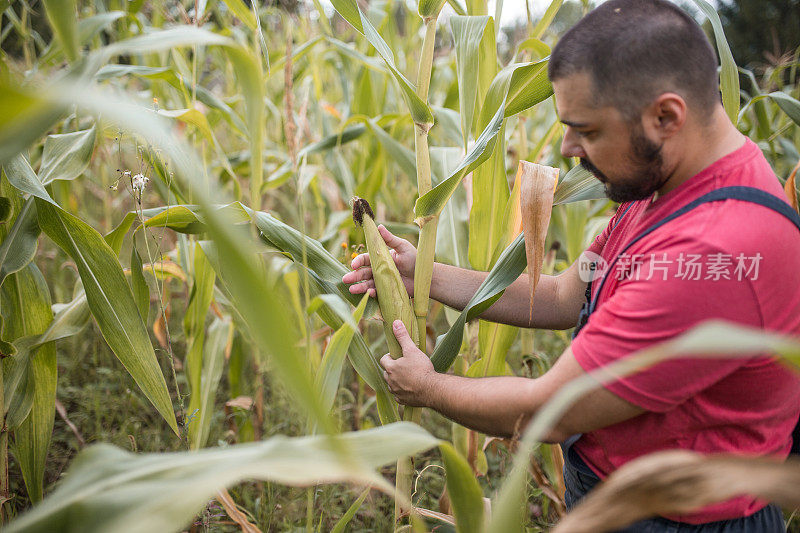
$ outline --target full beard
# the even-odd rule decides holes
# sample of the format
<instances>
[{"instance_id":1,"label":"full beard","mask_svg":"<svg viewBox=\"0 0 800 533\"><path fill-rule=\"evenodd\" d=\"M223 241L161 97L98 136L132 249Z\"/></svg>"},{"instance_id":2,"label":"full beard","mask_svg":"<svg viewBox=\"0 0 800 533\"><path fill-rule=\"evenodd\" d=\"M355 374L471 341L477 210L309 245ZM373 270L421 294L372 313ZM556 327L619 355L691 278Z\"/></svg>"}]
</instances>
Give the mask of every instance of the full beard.
<instances>
[{"instance_id":1,"label":"full beard","mask_svg":"<svg viewBox=\"0 0 800 533\"><path fill-rule=\"evenodd\" d=\"M614 202L621 203L639 200L648 198L665 184L669 177L663 170L662 146L646 138L640 125L636 125L631 133L631 152L628 157L632 170L626 180L612 181L586 158L580 158L581 166L595 176L604 184L606 196Z\"/></svg>"}]
</instances>

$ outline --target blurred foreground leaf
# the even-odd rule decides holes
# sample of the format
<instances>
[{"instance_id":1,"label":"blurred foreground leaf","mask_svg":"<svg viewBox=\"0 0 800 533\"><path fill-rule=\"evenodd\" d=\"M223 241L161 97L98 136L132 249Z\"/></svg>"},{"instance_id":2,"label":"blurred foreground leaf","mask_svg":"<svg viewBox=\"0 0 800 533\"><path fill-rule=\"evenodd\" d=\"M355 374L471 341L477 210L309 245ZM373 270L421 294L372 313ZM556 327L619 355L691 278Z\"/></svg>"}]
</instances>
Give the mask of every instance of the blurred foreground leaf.
<instances>
[{"instance_id":1,"label":"blurred foreground leaf","mask_svg":"<svg viewBox=\"0 0 800 533\"><path fill-rule=\"evenodd\" d=\"M6 527L7 533L22 532L109 532L141 533L180 531L219 490L247 479L270 481L297 486L310 486L321 483L346 482L372 486L391 494L393 488L374 469L395 461L398 457L415 454L436 446L439 441L417 425L402 422L383 427L339 435L290 438L279 436L260 442L190 452L134 454L106 444L93 446L79 455L58 487L44 502Z\"/></svg>"}]
</instances>

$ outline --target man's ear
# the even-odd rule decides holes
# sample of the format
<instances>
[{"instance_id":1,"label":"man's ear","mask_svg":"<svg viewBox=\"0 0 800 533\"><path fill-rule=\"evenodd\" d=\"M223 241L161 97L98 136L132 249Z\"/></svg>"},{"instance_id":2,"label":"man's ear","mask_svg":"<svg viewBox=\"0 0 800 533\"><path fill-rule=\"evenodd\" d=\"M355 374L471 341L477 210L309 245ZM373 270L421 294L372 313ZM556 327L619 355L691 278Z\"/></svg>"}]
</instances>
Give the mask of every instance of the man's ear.
<instances>
[{"instance_id":1,"label":"man's ear","mask_svg":"<svg viewBox=\"0 0 800 533\"><path fill-rule=\"evenodd\" d=\"M650 130L651 135L664 140L676 135L685 125L687 118L688 107L684 99L679 94L668 92L660 95L643 111L643 119L645 130Z\"/></svg>"}]
</instances>

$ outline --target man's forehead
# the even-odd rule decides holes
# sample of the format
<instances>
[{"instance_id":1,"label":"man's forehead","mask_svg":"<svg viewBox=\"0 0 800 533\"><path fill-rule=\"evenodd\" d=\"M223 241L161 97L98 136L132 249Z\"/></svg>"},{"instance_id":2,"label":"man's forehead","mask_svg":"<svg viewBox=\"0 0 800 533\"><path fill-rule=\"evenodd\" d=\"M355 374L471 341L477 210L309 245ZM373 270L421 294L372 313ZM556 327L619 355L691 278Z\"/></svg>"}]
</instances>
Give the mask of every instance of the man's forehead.
<instances>
[{"instance_id":1,"label":"man's forehead","mask_svg":"<svg viewBox=\"0 0 800 533\"><path fill-rule=\"evenodd\" d=\"M557 107L561 115L563 111L572 110L577 110L583 108L594 108L594 99L592 93L592 85L590 77L587 73L580 72L559 78L553 82L554 93Z\"/></svg>"}]
</instances>

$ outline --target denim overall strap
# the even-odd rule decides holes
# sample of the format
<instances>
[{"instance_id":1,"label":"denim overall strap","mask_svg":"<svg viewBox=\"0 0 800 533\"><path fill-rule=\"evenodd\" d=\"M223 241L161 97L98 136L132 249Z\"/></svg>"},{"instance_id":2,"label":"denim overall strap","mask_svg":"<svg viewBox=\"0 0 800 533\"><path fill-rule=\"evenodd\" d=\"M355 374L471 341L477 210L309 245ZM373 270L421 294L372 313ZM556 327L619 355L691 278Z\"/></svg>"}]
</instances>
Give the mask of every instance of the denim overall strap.
<instances>
[{"instance_id":1,"label":"denim overall strap","mask_svg":"<svg viewBox=\"0 0 800 533\"><path fill-rule=\"evenodd\" d=\"M585 292L585 301L582 305L579 315L577 323L572 335L572 340L576 337L578 333L587 322L589 314L589 307L591 303L592 295L592 280L590 276ZM633 204L632 201L620 215L611 230L612 233ZM596 271L597 263L593 261L589 265L590 271L592 272Z\"/></svg>"}]
</instances>

